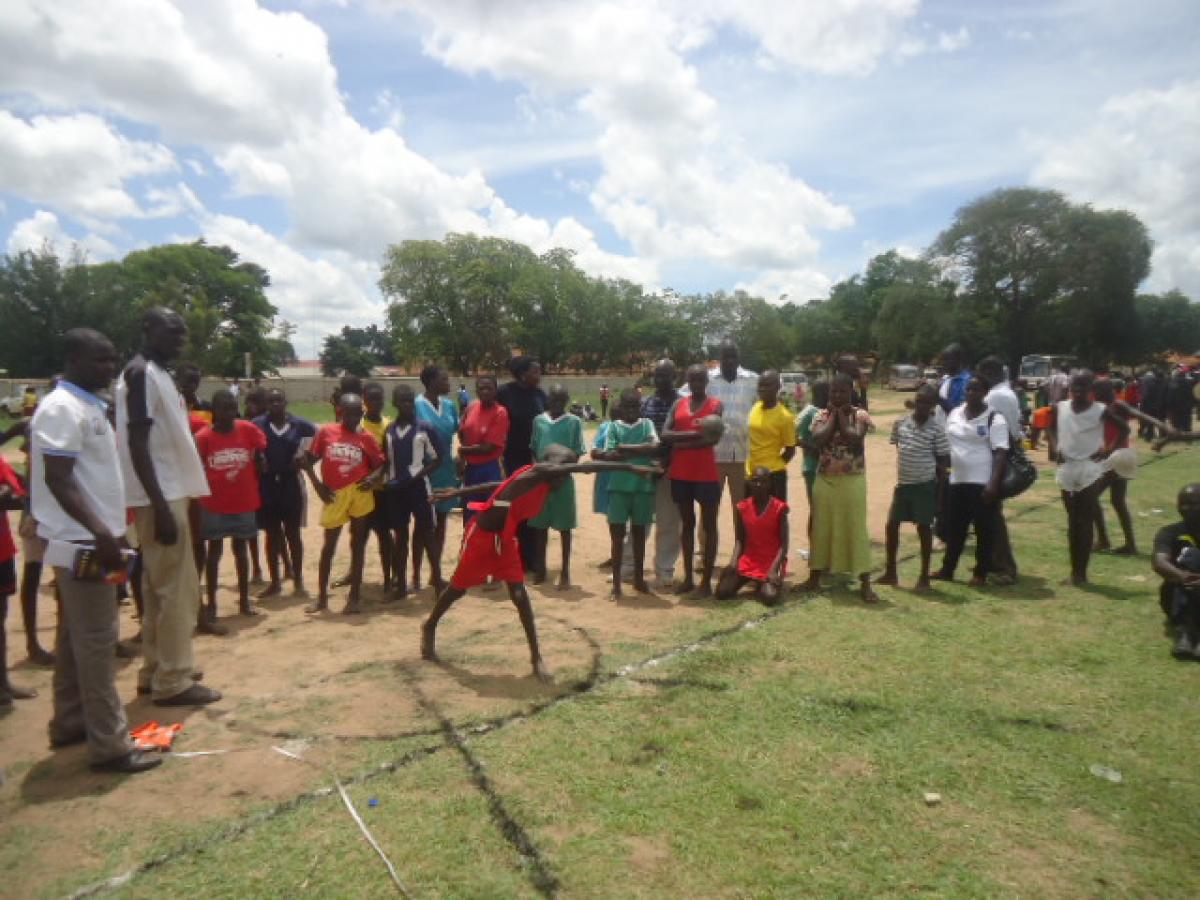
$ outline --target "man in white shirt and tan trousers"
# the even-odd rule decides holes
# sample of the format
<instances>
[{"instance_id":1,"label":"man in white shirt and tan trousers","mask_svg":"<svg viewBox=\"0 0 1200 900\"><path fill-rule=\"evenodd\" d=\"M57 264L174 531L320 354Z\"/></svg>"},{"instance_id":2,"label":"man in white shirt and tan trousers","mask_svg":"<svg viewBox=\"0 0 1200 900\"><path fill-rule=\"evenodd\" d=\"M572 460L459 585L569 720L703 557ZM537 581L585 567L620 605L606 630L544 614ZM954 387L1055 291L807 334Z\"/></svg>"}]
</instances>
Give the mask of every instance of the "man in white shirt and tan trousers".
<instances>
[{"instance_id":1,"label":"man in white shirt and tan trousers","mask_svg":"<svg viewBox=\"0 0 1200 900\"><path fill-rule=\"evenodd\" d=\"M115 652L118 634L116 582L128 568L122 550L125 528L125 497L114 432L107 417L108 404L95 393L109 386L116 367L116 352L109 339L95 330L80 328L66 332L64 377L38 407L30 425L30 501L39 536L47 541L45 563L54 567L61 607L54 678L53 718L49 724L50 746L57 748L87 742L92 769L129 775L156 767L162 759L133 749L126 717L115 683ZM91 569L80 564L90 555Z\"/></svg>"},{"instance_id":2,"label":"man in white shirt and tan trousers","mask_svg":"<svg viewBox=\"0 0 1200 900\"><path fill-rule=\"evenodd\" d=\"M758 374L741 367L739 350L735 342L727 339L719 347L718 367L709 371L707 394L722 401L724 430L714 449L719 476L719 485L722 490L728 485L732 508L731 535L736 531L737 504L745 498L745 469L748 452L748 428L750 412L758 399L757 392ZM703 524L701 524L698 546L704 546Z\"/></svg>"},{"instance_id":3,"label":"man in white shirt and tan trousers","mask_svg":"<svg viewBox=\"0 0 1200 900\"><path fill-rule=\"evenodd\" d=\"M166 366L180 354L187 340L187 327L181 316L173 310L158 308L147 311L143 319L143 347L125 368L116 385L117 434L125 483L126 505L132 509L143 562L143 665L138 674L138 693L151 694L157 706L193 706L216 702L222 694L194 681L193 634L200 602L200 584L194 556L188 513L190 499L209 495L207 479L191 433L186 406Z\"/></svg>"}]
</instances>

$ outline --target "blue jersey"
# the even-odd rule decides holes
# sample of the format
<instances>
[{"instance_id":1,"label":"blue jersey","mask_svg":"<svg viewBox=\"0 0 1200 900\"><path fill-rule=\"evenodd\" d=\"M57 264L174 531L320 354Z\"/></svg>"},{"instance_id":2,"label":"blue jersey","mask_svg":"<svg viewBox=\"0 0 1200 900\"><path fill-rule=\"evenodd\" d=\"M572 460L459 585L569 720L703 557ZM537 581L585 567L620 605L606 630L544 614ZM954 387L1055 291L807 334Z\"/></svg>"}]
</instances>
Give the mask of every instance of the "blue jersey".
<instances>
[{"instance_id":1,"label":"blue jersey","mask_svg":"<svg viewBox=\"0 0 1200 900\"><path fill-rule=\"evenodd\" d=\"M296 457L307 450L316 434L317 428L313 423L305 419L287 414L286 424L279 431L271 422L268 414L264 414L252 419L253 423L265 434L267 441L267 448L264 454L266 459L266 476L274 476L295 473L293 462Z\"/></svg>"}]
</instances>

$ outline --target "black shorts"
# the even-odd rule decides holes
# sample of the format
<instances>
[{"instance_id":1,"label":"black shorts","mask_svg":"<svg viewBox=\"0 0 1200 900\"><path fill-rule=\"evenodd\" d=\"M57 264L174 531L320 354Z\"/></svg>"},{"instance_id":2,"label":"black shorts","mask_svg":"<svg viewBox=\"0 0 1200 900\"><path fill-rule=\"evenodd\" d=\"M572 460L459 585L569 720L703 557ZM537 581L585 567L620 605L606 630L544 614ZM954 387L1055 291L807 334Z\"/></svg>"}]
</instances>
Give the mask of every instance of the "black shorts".
<instances>
[{"instance_id":1,"label":"black shorts","mask_svg":"<svg viewBox=\"0 0 1200 900\"><path fill-rule=\"evenodd\" d=\"M433 507L430 502L425 479L414 479L395 485L389 485L386 490L386 507L388 524L394 530L408 529L410 519L415 519L419 528L426 530L434 528L434 516Z\"/></svg>"},{"instance_id":2,"label":"black shorts","mask_svg":"<svg viewBox=\"0 0 1200 900\"><path fill-rule=\"evenodd\" d=\"M4 597L17 592L17 581L15 561L15 557L0 562L0 597Z\"/></svg>"},{"instance_id":3,"label":"black shorts","mask_svg":"<svg viewBox=\"0 0 1200 900\"><path fill-rule=\"evenodd\" d=\"M274 526L293 523L302 524L305 510L305 496L298 472L274 475L266 474L260 480L261 505L257 517L258 528L266 529Z\"/></svg>"},{"instance_id":4,"label":"black shorts","mask_svg":"<svg viewBox=\"0 0 1200 900\"><path fill-rule=\"evenodd\" d=\"M368 514L367 519L369 529L376 532L386 532L391 528L389 504L384 490L374 491L375 504L374 509Z\"/></svg>"},{"instance_id":5,"label":"black shorts","mask_svg":"<svg viewBox=\"0 0 1200 900\"><path fill-rule=\"evenodd\" d=\"M702 505L719 504L721 496L721 485L719 481L691 481L672 478L670 483L672 500L678 505L689 504L694 502Z\"/></svg>"}]
</instances>

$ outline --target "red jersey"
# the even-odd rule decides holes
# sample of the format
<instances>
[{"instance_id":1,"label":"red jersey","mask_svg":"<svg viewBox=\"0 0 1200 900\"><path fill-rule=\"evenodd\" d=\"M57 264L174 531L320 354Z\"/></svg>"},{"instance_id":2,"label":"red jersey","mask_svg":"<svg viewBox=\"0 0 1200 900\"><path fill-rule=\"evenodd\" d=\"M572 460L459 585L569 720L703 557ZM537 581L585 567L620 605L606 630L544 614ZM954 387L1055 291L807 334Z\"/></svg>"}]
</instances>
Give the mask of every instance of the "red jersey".
<instances>
[{"instance_id":1,"label":"red jersey","mask_svg":"<svg viewBox=\"0 0 1200 900\"><path fill-rule=\"evenodd\" d=\"M12 536L7 510L0 510L0 562L5 562L14 558L17 552L16 544ZM16 497L24 496L26 492L20 480L15 471L3 456L0 456L0 485L8 486Z\"/></svg>"},{"instance_id":2,"label":"red jersey","mask_svg":"<svg viewBox=\"0 0 1200 900\"><path fill-rule=\"evenodd\" d=\"M475 445L486 443L493 444L497 448L492 452L484 454L463 454L466 461L471 464L476 465L500 459L503 454L509 428L509 418L508 409L496 402L489 408L484 407L480 401L476 400L468 405L460 425L459 440L461 445Z\"/></svg>"},{"instance_id":3,"label":"red jersey","mask_svg":"<svg viewBox=\"0 0 1200 900\"><path fill-rule=\"evenodd\" d=\"M710 446L698 448L681 448L675 445L672 449L668 474L671 479L690 481L719 481L719 476L716 465L714 447ZM675 408L674 419L672 428L676 431L699 431L699 420L717 413L719 399L708 395L698 411L692 412L690 398L685 397L679 401Z\"/></svg>"},{"instance_id":4,"label":"red jersey","mask_svg":"<svg viewBox=\"0 0 1200 900\"><path fill-rule=\"evenodd\" d=\"M321 460L321 477L326 486L335 491L359 481L384 463L384 456L375 438L370 433L349 431L340 422L320 426L309 451Z\"/></svg>"},{"instance_id":5,"label":"red jersey","mask_svg":"<svg viewBox=\"0 0 1200 900\"><path fill-rule=\"evenodd\" d=\"M199 499L202 507L212 513L225 514L238 514L255 511L260 507L259 476L256 464L256 454L266 449L266 437L260 429L249 421L237 419L229 432L221 432L207 425L197 433L195 438L210 488L210 496Z\"/></svg>"},{"instance_id":6,"label":"red jersey","mask_svg":"<svg viewBox=\"0 0 1200 900\"><path fill-rule=\"evenodd\" d=\"M781 533L781 521L788 511L788 504L775 497L771 497L761 515L753 498L747 498L737 504L737 510L745 531L745 544L738 562L738 572L743 577L764 581L769 577L771 568L782 548ZM781 571L786 571L786 554Z\"/></svg>"},{"instance_id":7,"label":"red jersey","mask_svg":"<svg viewBox=\"0 0 1200 900\"><path fill-rule=\"evenodd\" d=\"M535 517L541 512L551 488L549 482L544 482L512 501L502 529L498 532L487 531L479 527L479 517L474 518L465 531L459 562L450 582L453 587L463 590L486 582L489 577L508 583L523 582L524 574L516 533L521 523ZM497 487L486 501L469 504L472 510L481 511L491 507L499 494L517 477L529 470L532 466L524 466L516 471Z\"/></svg>"},{"instance_id":8,"label":"red jersey","mask_svg":"<svg viewBox=\"0 0 1200 900\"><path fill-rule=\"evenodd\" d=\"M197 435L200 431L212 424L212 414L210 411L198 410L189 410L188 415L189 419L189 423L193 436Z\"/></svg>"}]
</instances>

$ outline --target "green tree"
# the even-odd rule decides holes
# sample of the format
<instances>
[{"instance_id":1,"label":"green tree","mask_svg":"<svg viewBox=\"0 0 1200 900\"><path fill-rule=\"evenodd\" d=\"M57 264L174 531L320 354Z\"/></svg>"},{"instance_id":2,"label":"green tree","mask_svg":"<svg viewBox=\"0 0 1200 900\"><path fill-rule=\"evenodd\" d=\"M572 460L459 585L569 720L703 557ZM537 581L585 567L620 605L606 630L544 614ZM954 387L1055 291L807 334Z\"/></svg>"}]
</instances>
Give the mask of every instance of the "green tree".
<instances>
[{"instance_id":1,"label":"green tree","mask_svg":"<svg viewBox=\"0 0 1200 900\"><path fill-rule=\"evenodd\" d=\"M228 377L244 374L244 354L251 353L252 371L255 376L276 369L284 360L278 358L283 349L271 339L271 322L277 311L264 294L270 282L266 270L252 262L240 260L238 253L229 247L210 245L201 240L193 243L161 245L127 254L108 286L110 303L121 307L135 324L144 309L161 305L175 309L183 315L189 326L188 357L199 363L205 372Z\"/></svg>"},{"instance_id":2,"label":"green tree","mask_svg":"<svg viewBox=\"0 0 1200 900\"><path fill-rule=\"evenodd\" d=\"M1184 354L1200 354L1200 303L1192 301L1180 291L1173 290L1161 295L1138 295L1135 302L1137 355L1133 362L1143 361L1172 352Z\"/></svg>"},{"instance_id":3,"label":"green tree","mask_svg":"<svg viewBox=\"0 0 1200 900\"><path fill-rule=\"evenodd\" d=\"M325 336L319 358L322 375L326 377L336 377L342 374L348 374L367 377L378 362L378 357L370 345L371 341L365 329L357 329L344 325L340 334Z\"/></svg>"},{"instance_id":4,"label":"green tree","mask_svg":"<svg viewBox=\"0 0 1200 900\"><path fill-rule=\"evenodd\" d=\"M513 331L511 291L527 268L538 262L531 249L512 241L466 234L450 234L442 241L405 241L387 248L380 283L381 292L389 299L388 318L402 355L408 360L442 359L461 375L467 375L484 365L496 365L509 358Z\"/></svg>"},{"instance_id":5,"label":"green tree","mask_svg":"<svg viewBox=\"0 0 1200 900\"><path fill-rule=\"evenodd\" d=\"M75 255L64 264L49 245L37 251L24 251L4 257L0 269L0 366L16 376L47 377L59 371L62 365L62 334L76 325L99 325L86 315L90 290L89 268L81 256Z\"/></svg>"},{"instance_id":6,"label":"green tree","mask_svg":"<svg viewBox=\"0 0 1200 900\"><path fill-rule=\"evenodd\" d=\"M574 344L572 332L576 326L571 314L580 308L580 301L588 294L588 277L574 264L574 251L555 249L544 254L535 261L520 267L518 276L512 286L509 302L512 325L511 342L526 352L537 357L547 372L566 363Z\"/></svg>"}]
</instances>

